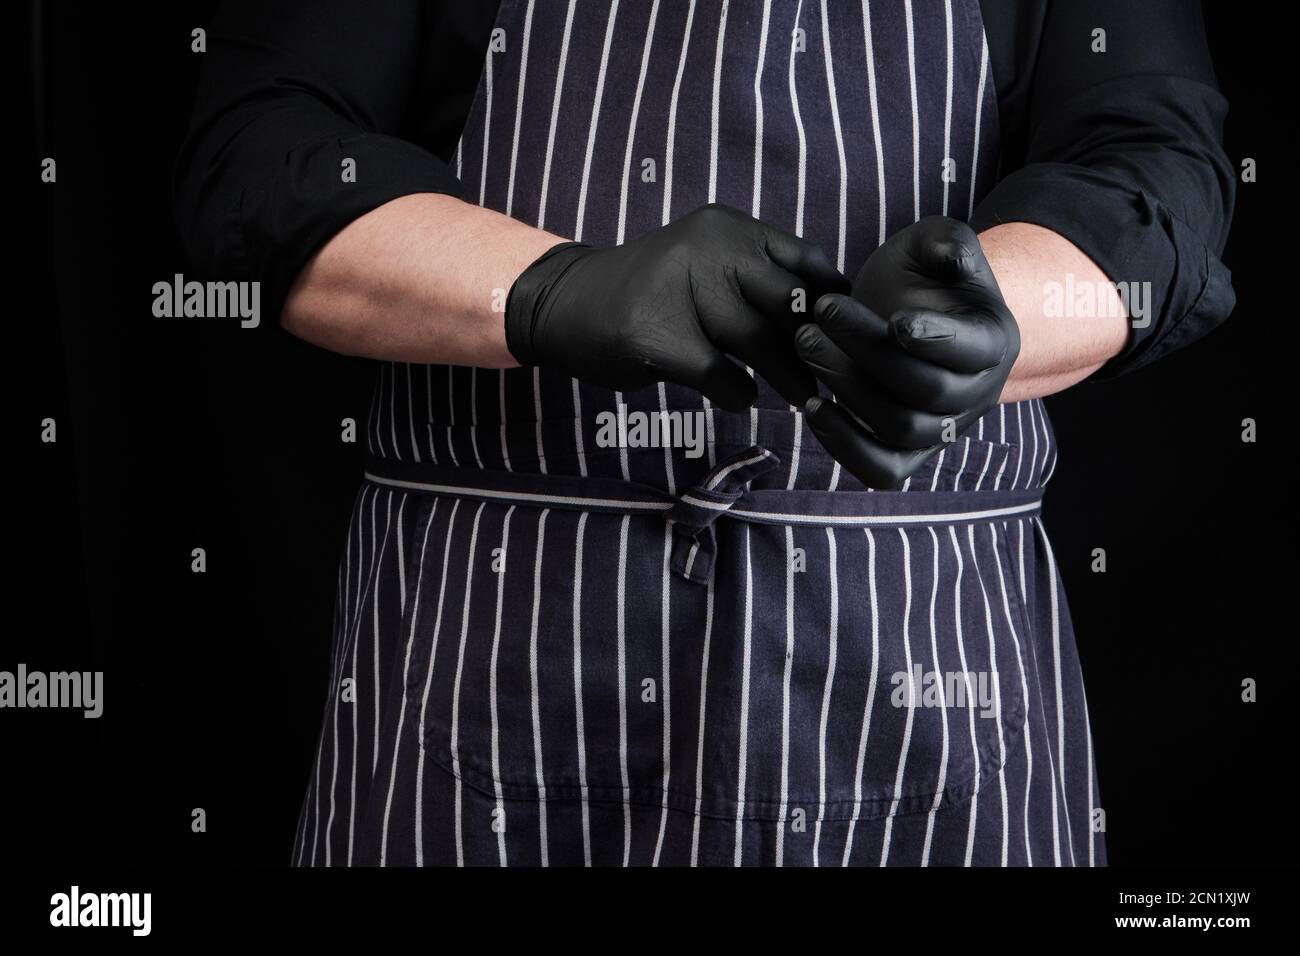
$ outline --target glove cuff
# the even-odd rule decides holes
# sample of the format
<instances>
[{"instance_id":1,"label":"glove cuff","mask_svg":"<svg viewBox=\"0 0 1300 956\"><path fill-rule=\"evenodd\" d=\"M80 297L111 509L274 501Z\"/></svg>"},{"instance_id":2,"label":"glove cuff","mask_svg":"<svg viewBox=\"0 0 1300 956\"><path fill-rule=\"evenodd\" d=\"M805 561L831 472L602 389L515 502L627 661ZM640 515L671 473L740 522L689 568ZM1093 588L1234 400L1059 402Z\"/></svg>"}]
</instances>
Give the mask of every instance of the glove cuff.
<instances>
[{"instance_id":1,"label":"glove cuff","mask_svg":"<svg viewBox=\"0 0 1300 956\"><path fill-rule=\"evenodd\" d=\"M526 268L515 280L507 296L505 314L505 332L507 348L513 357L524 366L544 364L535 337L538 319L552 290L567 270L591 248L588 244L577 242L561 242L551 247Z\"/></svg>"}]
</instances>

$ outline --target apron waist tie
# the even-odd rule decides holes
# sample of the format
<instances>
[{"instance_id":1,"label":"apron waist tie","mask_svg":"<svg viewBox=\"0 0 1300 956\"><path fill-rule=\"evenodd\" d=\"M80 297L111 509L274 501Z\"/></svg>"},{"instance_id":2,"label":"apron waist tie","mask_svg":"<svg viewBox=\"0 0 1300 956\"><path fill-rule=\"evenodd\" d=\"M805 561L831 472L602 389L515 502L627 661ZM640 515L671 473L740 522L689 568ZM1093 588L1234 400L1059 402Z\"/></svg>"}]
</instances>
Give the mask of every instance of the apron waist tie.
<instances>
[{"instance_id":1,"label":"apron waist tie","mask_svg":"<svg viewBox=\"0 0 1300 956\"><path fill-rule=\"evenodd\" d=\"M721 517L755 523L820 527L888 527L953 525L1032 516L1040 511L1042 489L926 492L824 491L801 489L750 489L750 482L780 465L780 459L769 450L755 445L719 461L698 483L676 496L650 486L610 478L495 471L370 459L364 477L375 484L421 493L543 508L624 514L661 514L675 537L670 561L676 574L701 585L710 579L716 554L715 522Z\"/></svg>"}]
</instances>

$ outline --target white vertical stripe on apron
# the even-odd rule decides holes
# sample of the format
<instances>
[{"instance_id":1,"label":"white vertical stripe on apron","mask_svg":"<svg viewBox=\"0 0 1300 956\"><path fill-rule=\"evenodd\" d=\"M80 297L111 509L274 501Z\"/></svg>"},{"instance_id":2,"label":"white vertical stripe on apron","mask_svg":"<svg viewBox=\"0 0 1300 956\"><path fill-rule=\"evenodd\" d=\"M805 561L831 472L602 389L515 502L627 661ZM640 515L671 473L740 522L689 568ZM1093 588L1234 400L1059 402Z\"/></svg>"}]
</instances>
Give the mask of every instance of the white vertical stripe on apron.
<instances>
[{"instance_id":1,"label":"white vertical stripe on apron","mask_svg":"<svg viewBox=\"0 0 1300 956\"><path fill-rule=\"evenodd\" d=\"M1022 735L1026 761L1026 773L1024 785L1024 835L1027 866L1033 867L1032 849L1030 839L1030 802L1033 778L1032 737L1032 722L1029 711L1030 691L1018 633L1013 622L1009 604L1009 595L1001 561L995 560L994 565L998 575L998 583L1002 598L1003 615L1009 630L1013 637L1026 712ZM996 526L991 524L989 528L990 539L994 554L998 554L998 538Z\"/></svg>"},{"instance_id":2,"label":"white vertical stripe on apron","mask_svg":"<svg viewBox=\"0 0 1300 956\"><path fill-rule=\"evenodd\" d=\"M933 528L927 528L931 537L933 554L929 616L930 643L933 672L936 676L942 719L942 735L940 765L934 798L927 816L927 823L921 861L921 867L928 866L936 814L942 802L947 779L947 770L950 742L944 687L937 644L936 610L939 580L939 540ZM918 706L919 702L913 697L908 706ZM914 693L919 693L920 688L913 688Z\"/></svg>"},{"instance_id":3,"label":"white vertical stripe on apron","mask_svg":"<svg viewBox=\"0 0 1300 956\"><path fill-rule=\"evenodd\" d=\"M821 0L821 17L823 50L832 122L836 142L839 174L838 229L836 257L836 268L842 272L845 267L845 256L848 182L844 142L838 106L835 82L827 0Z\"/></svg>"},{"instance_id":4,"label":"white vertical stripe on apron","mask_svg":"<svg viewBox=\"0 0 1300 956\"><path fill-rule=\"evenodd\" d=\"M1059 868L1062 864L1060 849L1060 828L1057 786L1057 775L1052 748L1048 745L1047 752L1052 798L1052 829L1054 865ZM1017 520L1020 588L1023 604L1028 607L1025 555L1024 521ZM1027 636L1027 646L1034 655L1033 662L1037 683L1041 688L1042 678L1033 641ZM1040 695L1038 699L1039 709L1045 734L1047 731L1045 710Z\"/></svg>"},{"instance_id":5,"label":"white vertical stripe on apron","mask_svg":"<svg viewBox=\"0 0 1300 956\"><path fill-rule=\"evenodd\" d=\"M1043 435L1044 446L1043 459L1044 463L1043 474L1039 484L1045 486L1050 479L1054 471L1056 463L1056 450L1055 445L1052 441L1049 429L1046 409L1042 399L1038 398L1034 400L1038 407L1038 416ZM1050 451L1052 464L1048 465L1048 457Z\"/></svg>"},{"instance_id":6,"label":"white vertical stripe on apron","mask_svg":"<svg viewBox=\"0 0 1300 956\"><path fill-rule=\"evenodd\" d=\"M540 194L538 228L544 229L547 199L564 80L576 1L569 0L556 78ZM574 416L575 445L580 474L585 477L587 472L582 432L582 418L580 388L578 379L571 379ZM574 240L580 241L583 217L580 204ZM596 124L592 119L592 136ZM611 10L610 25L614 21ZM590 160L588 155L588 170Z\"/></svg>"},{"instance_id":7,"label":"white vertical stripe on apron","mask_svg":"<svg viewBox=\"0 0 1300 956\"><path fill-rule=\"evenodd\" d=\"M616 606L617 620L617 655L620 771L623 801L624 843L622 860L625 867L630 865L631 824L630 783L628 765L626 637L626 583L628 543L630 516L624 515L620 524L618 571L618 585Z\"/></svg>"},{"instance_id":8,"label":"white vertical stripe on apron","mask_svg":"<svg viewBox=\"0 0 1300 956\"><path fill-rule=\"evenodd\" d=\"M616 239L616 244L621 245L625 240L627 204L631 172L631 162L637 124L652 47L660 0L654 0L644 43L639 74L628 126L624 157L623 172L620 187L620 200ZM630 482L630 476L627 447L620 444L619 453L623 479ZM622 391L614 391L615 407L622 406L624 399Z\"/></svg>"},{"instance_id":9,"label":"white vertical stripe on apron","mask_svg":"<svg viewBox=\"0 0 1300 956\"><path fill-rule=\"evenodd\" d=\"M373 661L374 679L374 742L370 750L370 777L374 777L374 773L380 765L380 589L374 587L373 614L372 621L374 625ZM389 532L393 524L393 492L389 491L389 497L385 503L383 518L383 547L380 551L380 563L383 564L383 553L389 544ZM398 508L398 535L399 555L402 539L402 511L406 505L406 492L402 492L402 504Z\"/></svg>"},{"instance_id":10,"label":"white vertical stripe on apron","mask_svg":"<svg viewBox=\"0 0 1300 956\"><path fill-rule=\"evenodd\" d=\"M396 428L398 417L396 413L396 385L397 365L386 362L387 372L390 424L390 433L394 457L398 460L402 460Z\"/></svg>"},{"instance_id":11,"label":"white vertical stripe on apron","mask_svg":"<svg viewBox=\"0 0 1300 956\"><path fill-rule=\"evenodd\" d=\"M894 816L901 798L914 714L914 707L908 706L905 727L896 774L895 793L886 821L880 861L880 867L887 866ZM914 698L919 689L911 685L912 677L912 658L910 644L910 618L912 598L912 577L910 563L910 543L906 529L898 528L902 543L904 579L904 613L902 633L905 656L905 668L912 698Z\"/></svg>"},{"instance_id":12,"label":"white vertical stripe on apron","mask_svg":"<svg viewBox=\"0 0 1300 956\"><path fill-rule=\"evenodd\" d=\"M508 542L510 521L516 506L512 505L506 511L503 521L500 558L502 562L501 570L497 572L498 580L495 614L495 623L490 656L489 677L489 694L492 765L497 817L495 821L500 866L507 866L505 835L509 822L506 816L501 779L497 675L505 581L510 564L509 546Z\"/></svg>"},{"instance_id":13,"label":"white vertical stripe on apron","mask_svg":"<svg viewBox=\"0 0 1300 956\"><path fill-rule=\"evenodd\" d=\"M764 0L763 12L754 82L755 114L755 139L753 169L753 195L751 214L754 219L761 219L761 192L763 172L764 115L761 82L766 59L767 38L770 24L771 0ZM757 444L758 416L758 408L756 403L750 410L750 444ZM752 369L746 368L752 375Z\"/></svg>"},{"instance_id":14,"label":"white vertical stripe on apron","mask_svg":"<svg viewBox=\"0 0 1300 956\"><path fill-rule=\"evenodd\" d=\"M878 202L878 229L877 244L883 244L887 237L887 214L884 157L877 92L874 52L871 25L869 0L862 0L863 28L866 54L869 102L876 161Z\"/></svg>"},{"instance_id":15,"label":"white vertical stripe on apron","mask_svg":"<svg viewBox=\"0 0 1300 956\"><path fill-rule=\"evenodd\" d=\"M1093 782L1093 774L1088 772L1087 795L1088 856L1089 866L1095 867L1095 850L1096 830L1092 820L1095 812ZM1088 755L1092 753L1091 731L1090 726L1091 721L1086 695L1081 684L1081 696L1085 717L1084 725L1085 729L1086 751Z\"/></svg>"},{"instance_id":16,"label":"white vertical stripe on apron","mask_svg":"<svg viewBox=\"0 0 1300 956\"><path fill-rule=\"evenodd\" d=\"M977 173L980 154L980 138L984 98L988 68L988 52L987 38L982 34L980 75L976 96L974 126L974 135L971 164L970 188L968 202L967 219L972 219L976 196Z\"/></svg>"},{"instance_id":17,"label":"white vertical stripe on apron","mask_svg":"<svg viewBox=\"0 0 1300 956\"><path fill-rule=\"evenodd\" d=\"M916 75L915 47L912 0L904 0L909 76L909 84L912 119L912 141L913 195L913 222L917 221L921 218L920 207L919 111Z\"/></svg>"},{"instance_id":18,"label":"white vertical stripe on apron","mask_svg":"<svg viewBox=\"0 0 1300 956\"><path fill-rule=\"evenodd\" d=\"M1067 843L1070 851L1071 865L1074 865L1074 849L1068 797L1069 793L1066 783L1065 731L1060 638L1060 619L1057 569L1053 551L1040 520L1033 518L1034 525L1042 544L1048 565L1048 576L1051 582L1050 613L1052 636L1053 674L1055 692L1057 723L1057 755L1064 817L1067 831Z\"/></svg>"},{"instance_id":19,"label":"white vertical stripe on apron","mask_svg":"<svg viewBox=\"0 0 1300 956\"><path fill-rule=\"evenodd\" d=\"M954 584L954 616L956 637L961 671L967 681L967 706L975 776L974 781L974 792L970 801L970 807L965 861L964 866L970 866L973 852L977 822L978 796L982 785L981 768L978 740L975 729L975 718L974 707L969 706L971 695L968 678L969 670L965 653L961 609L961 584L964 573L964 562L954 528L950 524L948 528L957 568Z\"/></svg>"},{"instance_id":20,"label":"white vertical stripe on apron","mask_svg":"<svg viewBox=\"0 0 1300 956\"><path fill-rule=\"evenodd\" d=\"M531 709L535 770L538 794L540 861L543 867L549 865L547 834L547 797L542 750L540 707L540 695L538 675L538 651L539 615L541 596L541 572L544 547L546 519L551 510L543 508L539 517L533 583L533 600L530 631L529 654Z\"/></svg>"},{"instance_id":21,"label":"white vertical stripe on apron","mask_svg":"<svg viewBox=\"0 0 1300 956\"><path fill-rule=\"evenodd\" d=\"M434 422L432 365L425 365L426 389L426 424L425 429L428 437L430 458L433 464L438 464L438 459L435 448L432 423Z\"/></svg>"},{"instance_id":22,"label":"white vertical stripe on apron","mask_svg":"<svg viewBox=\"0 0 1300 956\"><path fill-rule=\"evenodd\" d=\"M453 437L453 431L455 424L454 382L455 366L447 366L448 388L448 424L446 429L448 450L453 466L459 467L459 462L455 452Z\"/></svg>"},{"instance_id":23,"label":"white vertical stripe on apron","mask_svg":"<svg viewBox=\"0 0 1300 956\"><path fill-rule=\"evenodd\" d=\"M796 5L795 24L791 31L788 70L788 84L793 118L797 135L798 153L796 207L793 231L795 235L802 237L804 233L804 217L806 193L807 152L806 137L799 106L796 81L796 65L797 41L802 8L802 0ZM803 427L802 413L791 405L793 440L787 489L794 488L799 467Z\"/></svg>"},{"instance_id":24,"label":"white vertical stripe on apron","mask_svg":"<svg viewBox=\"0 0 1300 956\"><path fill-rule=\"evenodd\" d=\"M990 444L986 451L985 461L977 479L974 489L976 491L981 490L983 482L986 477L993 458L995 448ZM981 431L983 430L983 417L980 419Z\"/></svg>"},{"instance_id":25,"label":"white vertical stripe on apron","mask_svg":"<svg viewBox=\"0 0 1300 956\"><path fill-rule=\"evenodd\" d=\"M822 826L827 798L826 787L826 743L832 690L837 663L838 625L839 601L838 590L837 544L834 528L826 527L828 551L828 576L830 596L830 611L828 633L828 654L827 671L824 681L819 733L818 765L819 769L819 800L817 820L815 826L813 853L813 867L819 866L819 851Z\"/></svg>"},{"instance_id":26,"label":"white vertical stripe on apron","mask_svg":"<svg viewBox=\"0 0 1300 956\"><path fill-rule=\"evenodd\" d=\"M462 809L462 795L463 787L458 753L459 731L459 704L464 665L465 648L468 635L473 579L473 566L476 555L479 522L486 503L484 501L476 509L471 529L470 545L468 550L465 589L462 611L462 623L453 689L450 746L455 788L454 828L457 866L464 867L464 851Z\"/></svg>"},{"instance_id":27,"label":"white vertical stripe on apron","mask_svg":"<svg viewBox=\"0 0 1300 956\"><path fill-rule=\"evenodd\" d=\"M485 57L484 71L485 109L483 128L483 138L480 177L479 202L480 207L485 204L489 151L489 138L490 134L494 87L494 74L493 70L494 52L490 42Z\"/></svg>"},{"instance_id":28,"label":"white vertical stripe on apron","mask_svg":"<svg viewBox=\"0 0 1300 956\"><path fill-rule=\"evenodd\" d=\"M720 93L722 69L722 62L729 5L729 0L723 0L721 9L718 34L715 49L711 109L710 163L708 181L708 202L713 203L716 198L718 158L718 144Z\"/></svg>"},{"instance_id":29,"label":"white vertical stripe on apron","mask_svg":"<svg viewBox=\"0 0 1300 956\"><path fill-rule=\"evenodd\" d=\"M405 720L411 653L414 643L421 591L429 533L436 515L438 503L436 499L433 503L422 541L420 553L420 569L417 577L415 597L411 615L411 625L408 632L407 648L404 655L402 704L399 712L398 731L394 739L393 755L389 775L389 784L386 797L381 841L380 866L386 865L388 840L392 803L397 776L397 768L403 727Z\"/></svg>"},{"instance_id":30,"label":"white vertical stripe on apron","mask_svg":"<svg viewBox=\"0 0 1300 956\"><path fill-rule=\"evenodd\" d=\"M506 412L507 403L506 396L506 369L498 369L499 385L500 431L500 442L504 469L512 472L508 444Z\"/></svg>"},{"instance_id":31,"label":"white vertical stripe on apron","mask_svg":"<svg viewBox=\"0 0 1300 956\"><path fill-rule=\"evenodd\" d=\"M475 367L470 367L470 425L469 436L476 465L479 469L483 469L484 465L480 455L477 439L478 432L477 395L477 381L479 368Z\"/></svg>"},{"instance_id":32,"label":"white vertical stripe on apron","mask_svg":"<svg viewBox=\"0 0 1300 956\"><path fill-rule=\"evenodd\" d=\"M535 0L528 0L524 25L515 116L513 131L505 213L508 217L512 214L520 132L526 84L530 41ZM486 150L485 148L483 181L486 182ZM480 197L480 206L484 202Z\"/></svg>"},{"instance_id":33,"label":"white vertical stripe on apron","mask_svg":"<svg viewBox=\"0 0 1300 956\"><path fill-rule=\"evenodd\" d=\"M729 6L729 0L723 0L720 16L718 35L715 48L715 61L712 94L710 133L710 161L707 200L710 204L716 201L720 95L723 55ZM715 421L713 406L708 396L701 395L701 401L705 411L708 461L710 469L716 464ZM747 373L752 375L752 369L746 365Z\"/></svg>"},{"instance_id":34,"label":"white vertical stripe on apron","mask_svg":"<svg viewBox=\"0 0 1300 956\"><path fill-rule=\"evenodd\" d=\"M826 0L822 0L821 9L822 41L830 108L836 143L839 174L837 250L836 255L836 268L842 272L845 267L846 222L847 214L847 165L834 76L832 48L829 27L829 16ZM834 491L838 486L842 469L839 460L833 461L829 489Z\"/></svg>"},{"instance_id":35,"label":"white vertical stripe on apron","mask_svg":"<svg viewBox=\"0 0 1300 956\"><path fill-rule=\"evenodd\" d=\"M1029 430L1032 436L1032 441L1029 471L1026 477L1026 487L1032 487L1039 472L1038 465L1039 434L1036 421L1035 402L1031 401L1026 403L1029 422Z\"/></svg>"},{"instance_id":36,"label":"white vertical stripe on apron","mask_svg":"<svg viewBox=\"0 0 1300 956\"><path fill-rule=\"evenodd\" d=\"M1000 675L994 639L992 612L982 573L979 566L975 548L974 525L969 525L966 530L972 568L979 584L985 613L986 634L988 638L990 678L995 719L997 723L999 754L998 767L1002 829L1001 866L1007 867L1009 854L1008 797L1006 781L1006 748L1001 709Z\"/></svg>"},{"instance_id":37,"label":"white vertical stripe on apron","mask_svg":"<svg viewBox=\"0 0 1300 956\"><path fill-rule=\"evenodd\" d=\"M1017 454L1017 461L1016 470L1011 482L1010 490L1016 490L1023 462L1024 451L1023 428L1021 414L1022 403L1015 403L1016 415L1016 426L1017 436L1016 440ZM1023 566L1022 568L1022 580L1023 578Z\"/></svg>"},{"instance_id":38,"label":"white vertical stripe on apron","mask_svg":"<svg viewBox=\"0 0 1300 956\"><path fill-rule=\"evenodd\" d=\"M697 742L696 781L696 798L692 833L691 866L698 866L698 857L703 795L704 749L708 681L714 606L714 581L711 575L706 584L706 602L705 627L701 663L699 722Z\"/></svg>"},{"instance_id":39,"label":"white vertical stripe on apron","mask_svg":"<svg viewBox=\"0 0 1300 956\"><path fill-rule=\"evenodd\" d=\"M855 830L861 807L866 752L877 685L879 661L879 618L876 583L875 541L871 528L864 528L868 546L868 591L870 606L871 630L871 666L864 706L862 729L859 742L855 775L853 812L849 823L841 866L848 867Z\"/></svg>"},{"instance_id":40,"label":"white vertical stripe on apron","mask_svg":"<svg viewBox=\"0 0 1300 956\"><path fill-rule=\"evenodd\" d=\"M407 692L411 654L414 644L420 601L429 533L437 513L438 501L434 499L421 544L419 567L402 672L403 676L402 702L398 720L398 731L394 738L393 755L389 770L389 781L385 802L380 853L380 866L386 865L388 840L393 797L396 783L398 761L407 706Z\"/></svg>"},{"instance_id":41,"label":"white vertical stripe on apron","mask_svg":"<svg viewBox=\"0 0 1300 956\"><path fill-rule=\"evenodd\" d=\"M515 205L515 171L519 162L519 130L523 127L524 107L524 91L528 81L528 45L533 35L533 0L528 0L528 9L524 14L524 45L520 52L519 77L519 91L515 97L515 128L511 133L510 154L510 180L506 187L506 215L510 216ZM544 476L546 472L546 451L542 446L542 397L538 377L542 370L533 365L533 406L537 413L537 455L538 465ZM500 450L506 463L506 469L510 471L510 455L506 448L506 368L500 372ZM483 156L486 162L486 150Z\"/></svg>"},{"instance_id":42,"label":"white vertical stripe on apron","mask_svg":"<svg viewBox=\"0 0 1300 956\"><path fill-rule=\"evenodd\" d=\"M358 749L358 714L362 698L359 675L360 619L358 614L358 626L353 638L352 674L354 693L352 712L352 754L349 809L348 848L347 865L352 866L355 842L356 794ZM377 613L376 563L382 563L383 553L387 546L388 526L376 557L373 544L376 539L376 494L372 499L371 523L372 559L368 585L369 592L374 598L374 604ZM378 640L377 629L378 621L375 617L375 639ZM389 506L391 506L391 490L389 496Z\"/></svg>"},{"instance_id":43,"label":"white vertical stripe on apron","mask_svg":"<svg viewBox=\"0 0 1300 956\"><path fill-rule=\"evenodd\" d=\"M661 583L661 604L662 608L661 631L662 758L663 765L662 788L662 807L658 834L652 864L658 866L663 845L668 812L668 797L671 775L671 706L670 633L670 562L674 531L670 523L665 523L663 530L663 549Z\"/></svg>"},{"instance_id":44,"label":"white vertical stripe on apron","mask_svg":"<svg viewBox=\"0 0 1300 956\"><path fill-rule=\"evenodd\" d=\"M754 83L755 117L755 140L753 170L753 195L751 214L755 219L761 219L761 194L763 166L764 115L761 81L766 58L767 38L770 26L771 0L764 0L762 21Z\"/></svg>"},{"instance_id":45,"label":"white vertical stripe on apron","mask_svg":"<svg viewBox=\"0 0 1300 956\"><path fill-rule=\"evenodd\" d=\"M671 94L667 126L667 138L664 161L665 175L661 222L666 225L671 221L671 209L677 112L682 82L688 54L691 30L695 8L695 0L690 0L683 34L682 45Z\"/></svg>"},{"instance_id":46,"label":"white vertical stripe on apron","mask_svg":"<svg viewBox=\"0 0 1300 956\"><path fill-rule=\"evenodd\" d=\"M965 470L966 464L969 457L971 442L969 436L964 436L963 441L964 445L963 456L958 468L954 474L952 491L959 491L960 476Z\"/></svg>"},{"instance_id":47,"label":"white vertical stripe on apron","mask_svg":"<svg viewBox=\"0 0 1300 956\"><path fill-rule=\"evenodd\" d=\"M742 860L743 820L745 806L748 730L749 692L753 614L753 573L749 526L745 525L742 530L745 558L745 586L739 738L737 802L734 865L740 867Z\"/></svg>"},{"instance_id":48,"label":"white vertical stripe on apron","mask_svg":"<svg viewBox=\"0 0 1300 956\"><path fill-rule=\"evenodd\" d=\"M628 187L632 173L632 148L637 132L637 118L641 113L641 96L645 91L646 75L650 67L650 50L654 45L655 24L659 19L659 0L655 0L650 9L650 25L646 27L646 39L641 51L641 72L637 74L637 91L632 100L632 115L628 119L628 135L623 154L623 180L619 188L619 224L615 238L615 245L621 246L627 234L628 216ZM632 481L632 474L628 469L628 447L620 443L619 450L619 463L623 471L623 481ZM614 392L615 409L623 404L623 392Z\"/></svg>"},{"instance_id":49,"label":"white vertical stripe on apron","mask_svg":"<svg viewBox=\"0 0 1300 956\"><path fill-rule=\"evenodd\" d=\"M619 214L616 235L616 245L622 245L625 239L628 194L631 172L631 164L636 128L641 105L660 4L659 0L653 1L643 49L639 74L628 125L620 193ZM621 392L616 392L616 402L621 404Z\"/></svg>"},{"instance_id":50,"label":"white vertical stripe on apron","mask_svg":"<svg viewBox=\"0 0 1300 956\"><path fill-rule=\"evenodd\" d=\"M592 863L587 773L584 703L582 675L581 628L581 597L583 574L583 548L588 512L582 511L578 517L574 556L574 580L572 600L573 671L577 749L577 765L581 797L582 834L584 865L590 867Z\"/></svg>"},{"instance_id":51,"label":"white vertical stripe on apron","mask_svg":"<svg viewBox=\"0 0 1300 956\"><path fill-rule=\"evenodd\" d=\"M586 203L596 136L607 73L609 56L619 4L619 0L613 0L609 13L588 130L587 145L580 188L574 239L581 242L585 219Z\"/></svg>"},{"instance_id":52,"label":"white vertical stripe on apron","mask_svg":"<svg viewBox=\"0 0 1300 956\"><path fill-rule=\"evenodd\" d=\"M951 0L945 0L946 76L943 162L944 170L941 177L943 185L942 214L946 217L949 213L950 178L947 165L951 160L952 105L953 97L953 25Z\"/></svg>"},{"instance_id":53,"label":"white vertical stripe on apron","mask_svg":"<svg viewBox=\"0 0 1300 956\"><path fill-rule=\"evenodd\" d=\"M352 631L352 609L348 607L344 623L344 638L342 642L331 694L334 703L333 712L333 734L332 765L330 791L330 810L327 822L325 838L325 866L332 866L332 830L336 809L335 793L337 784L339 751L338 740L338 711L341 694L342 670L346 659L349 646L353 642ZM358 560L357 607L360 603L361 577L360 537L358 543ZM365 506L365 494L363 490L358 506L357 523L361 522ZM372 534L371 540L372 556L373 562L373 545L374 539ZM377 492L377 488L372 494L372 499ZM350 548L347 556L350 561Z\"/></svg>"},{"instance_id":54,"label":"white vertical stripe on apron","mask_svg":"<svg viewBox=\"0 0 1300 956\"><path fill-rule=\"evenodd\" d=\"M776 836L776 866L784 866L784 840L789 791L790 707L790 684L794 651L794 579L793 560L794 552L793 529L790 525L785 525L786 599L786 639L782 687L781 760L781 784L779 818L779 825Z\"/></svg>"},{"instance_id":55,"label":"white vertical stripe on apron","mask_svg":"<svg viewBox=\"0 0 1300 956\"><path fill-rule=\"evenodd\" d=\"M556 75L555 87L552 102L552 108L539 197L538 229L545 229L547 198L554 151L555 138L557 129L576 0L569 0Z\"/></svg>"},{"instance_id":56,"label":"white vertical stripe on apron","mask_svg":"<svg viewBox=\"0 0 1300 956\"><path fill-rule=\"evenodd\" d=\"M661 223L666 226L671 220L671 212L677 117L681 88L687 61L696 2L691 0L688 10L683 33L682 45L671 94L667 124L667 136L665 150L665 180L662 207ZM670 495L676 494L675 478L671 449L666 443L663 449L667 486ZM666 415L668 408L666 385L661 380L657 387L660 411Z\"/></svg>"},{"instance_id":57,"label":"white vertical stripe on apron","mask_svg":"<svg viewBox=\"0 0 1300 956\"><path fill-rule=\"evenodd\" d=\"M422 694L418 732L417 768L414 792L414 835L416 865L423 866L423 786L425 755L423 743L425 739L427 709L442 623L448 570L450 563L450 551L460 499L454 499L447 529L438 599L428 661Z\"/></svg>"}]
</instances>

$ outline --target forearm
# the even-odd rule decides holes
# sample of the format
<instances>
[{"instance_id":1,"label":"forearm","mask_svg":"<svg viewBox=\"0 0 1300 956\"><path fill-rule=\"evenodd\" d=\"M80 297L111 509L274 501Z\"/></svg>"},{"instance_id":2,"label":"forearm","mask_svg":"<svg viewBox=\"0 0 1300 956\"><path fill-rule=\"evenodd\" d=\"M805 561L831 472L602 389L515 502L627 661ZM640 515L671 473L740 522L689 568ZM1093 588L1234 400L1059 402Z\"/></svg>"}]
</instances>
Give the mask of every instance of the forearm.
<instances>
[{"instance_id":1,"label":"forearm","mask_svg":"<svg viewBox=\"0 0 1300 956\"><path fill-rule=\"evenodd\" d=\"M1092 260L1067 239L1047 229L1027 223L1014 222L997 225L978 235L1003 295L1020 328L1021 350L1001 395L1001 402L1012 402L1045 396L1064 390L1087 377L1123 348L1128 334L1127 311L1113 284ZM1091 292L1088 298L1073 299L1063 294L1069 288Z\"/></svg>"},{"instance_id":2,"label":"forearm","mask_svg":"<svg viewBox=\"0 0 1300 956\"><path fill-rule=\"evenodd\" d=\"M450 196L429 193L408 195L382 205L349 224L320 249L299 274L286 299L280 322L287 331L313 344L340 353L393 361L500 368L517 366L505 345L504 300L516 277L541 254L563 238Z\"/></svg>"}]
</instances>

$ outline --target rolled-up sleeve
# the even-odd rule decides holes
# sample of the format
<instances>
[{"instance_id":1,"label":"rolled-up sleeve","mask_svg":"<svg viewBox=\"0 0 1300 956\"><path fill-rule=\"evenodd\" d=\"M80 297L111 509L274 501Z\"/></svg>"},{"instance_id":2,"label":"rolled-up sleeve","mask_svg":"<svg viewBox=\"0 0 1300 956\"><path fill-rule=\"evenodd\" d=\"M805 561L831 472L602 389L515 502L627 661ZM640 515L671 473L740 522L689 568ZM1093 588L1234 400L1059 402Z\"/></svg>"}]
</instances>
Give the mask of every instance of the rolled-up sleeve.
<instances>
[{"instance_id":1,"label":"rolled-up sleeve","mask_svg":"<svg viewBox=\"0 0 1300 956\"><path fill-rule=\"evenodd\" d=\"M1149 289L1148 315L1132 321L1126 347L1092 377L1107 378L1137 369L1203 336L1227 318L1236 302L1229 271L1220 260L1232 213L1236 173L1221 144L1227 104L1217 87L1208 53L1199 3L1182 0L1097 0L1087 3L1049 2L1019 22L1038 32L1037 42L1017 41L1024 76L1004 86L1018 91L1020 157L1013 157L1009 170L976 208L971 224L979 231L1004 222L1028 222L1048 228L1070 240L1094 261L1114 284Z\"/></svg>"},{"instance_id":2,"label":"rolled-up sleeve","mask_svg":"<svg viewBox=\"0 0 1300 956\"><path fill-rule=\"evenodd\" d=\"M191 128L175 169L174 208L181 239L194 267L206 274L229 279L261 280L263 299L278 315L291 284L308 259L339 230L370 210L403 195L425 192L459 195L459 182L446 162L403 136L426 51L420 38L427 36L426 5L411 0L388 0L379 4L250 0L227 5L210 26Z\"/></svg>"}]
</instances>

